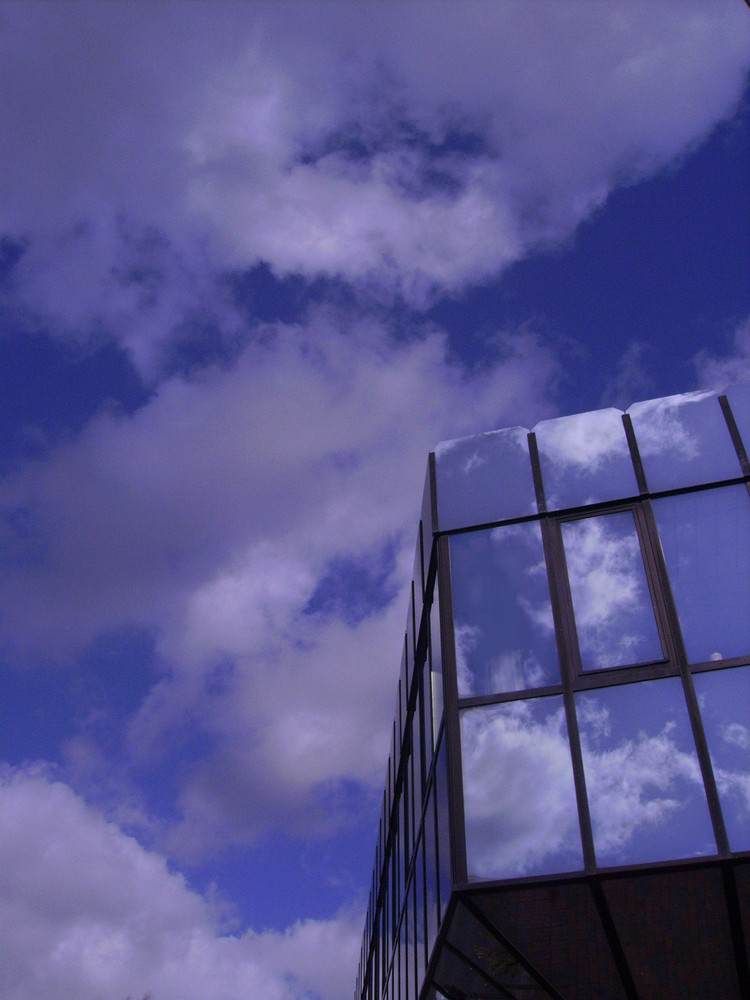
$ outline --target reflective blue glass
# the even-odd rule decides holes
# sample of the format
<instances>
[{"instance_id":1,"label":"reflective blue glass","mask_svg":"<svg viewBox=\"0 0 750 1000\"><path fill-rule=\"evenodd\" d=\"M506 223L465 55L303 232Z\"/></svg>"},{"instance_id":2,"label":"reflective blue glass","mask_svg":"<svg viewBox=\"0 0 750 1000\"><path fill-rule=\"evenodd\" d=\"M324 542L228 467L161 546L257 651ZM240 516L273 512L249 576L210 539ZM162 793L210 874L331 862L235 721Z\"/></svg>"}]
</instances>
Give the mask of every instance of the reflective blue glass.
<instances>
[{"instance_id":1,"label":"reflective blue glass","mask_svg":"<svg viewBox=\"0 0 750 1000\"><path fill-rule=\"evenodd\" d=\"M477 880L504 878L581 870L583 863L571 758L562 696L554 696L467 709L461 711L461 736L467 863L469 878Z\"/></svg>"},{"instance_id":2,"label":"reflective blue glass","mask_svg":"<svg viewBox=\"0 0 750 1000\"><path fill-rule=\"evenodd\" d=\"M750 655L750 497L744 486L732 486L654 500L653 507L688 657L693 663Z\"/></svg>"},{"instance_id":3,"label":"reflective blue glass","mask_svg":"<svg viewBox=\"0 0 750 1000\"><path fill-rule=\"evenodd\" d=\"M611 408L541 422L534 428L541 464L547 510L554 510L638 495L638 490L620 410Z\"/></svg>"},{"instance_id":4,"label":"reflective blue glass","mask_svg":"<svg viewBox=\"0 0 750 1000\"><path fill-rule=\"evenodd\" d=\"M560 674L540 526L537 522L527 522L453 536L450 541L451 573L453 589L455 642L459 697L466 697L506 692L560 683Z\"/></svg>"},{"instance_id":5,"label":"reflective blue glass","mask_svg":"<svg viewBox=\"0 0 750 1000\"><path fill-rule=\"evenodd\" d=\"M447 767L445 744L444 737L440 744L435 764L434 781L437 818L438 866L438 877L440 916L441 923L452 889L452 878L450 854L450 830Z\"/></svg>"},{"instance_id":6,"label":"reflective blue glass","mask_svg":"<svg viewBox=\"0 0 750 1000\"><path fill-rule=\"evenodd\" d=\"M435 596L430 615L430 660L431 670L430 675L432 714L432 728L433 748L437 744L443 712L443 682L438 591L436 582L435 589Z\"/></svg>"},{"instance_id":7,"label":"reflective blue glass","mask_svg":"<svg viewBox=\"0 0 750 1000\"><path fill-rule=\"evenodd\" d=\"M725 394L729 402L732 413L743 443L746 454L750 457L750 381L729 387Z\"/></svg>"},{"instance_id":8,"label":"reflective blue glass","mask_svg":"<svg viewBox=\"0 0 750 1000\"><path fill-rule=\"evenodd\" d=\"M717 851L680 678L669 678L600 689L575 695L597 862L599 866L627 865L712 854Z\"/></svg>"},{"instance_id":9,"label":"reflective blue glass","mask_svg":"<svg viewBox=\"0 0 750 1000\"><path fill-rule=\"evenodd\" d=\"M695 674L694 681L730 845L733 851L750 851L750 666Z\"/></svg>"},{"instance_id":10,"label":"reflective blue glass","mask_svg":"<svg viewBox=\"0 0 750 1000\"><path fill-rule=\"evenodd\" d=\"M633 513L628 510L565 522L561 526L583 671L661 660L663 656Z\"/></svg>"},{"instance_id":11,"label":"reflective blue glass","mask_svg":"<svg viewBox=\"0 0 750 1000\"><path fill-rule=\"evenodd\" d=\"M527 432L525 428L512 428L441 443L435 449L439 530L444 531L537 513L537 509L529 456Z\"/></svg>"},{"instance_id":12,"label":"reflective blue glass","mask_svg":"<svg viewBox=\"0 0 750 1000\"><path fill-rule=\"evenodd\" d=\"M680 487L707 483L740 476L741 469L716 393L710 392L694 392L634 404L629 409L649 489L653 492Z\"/></svg>"}]
</instances>

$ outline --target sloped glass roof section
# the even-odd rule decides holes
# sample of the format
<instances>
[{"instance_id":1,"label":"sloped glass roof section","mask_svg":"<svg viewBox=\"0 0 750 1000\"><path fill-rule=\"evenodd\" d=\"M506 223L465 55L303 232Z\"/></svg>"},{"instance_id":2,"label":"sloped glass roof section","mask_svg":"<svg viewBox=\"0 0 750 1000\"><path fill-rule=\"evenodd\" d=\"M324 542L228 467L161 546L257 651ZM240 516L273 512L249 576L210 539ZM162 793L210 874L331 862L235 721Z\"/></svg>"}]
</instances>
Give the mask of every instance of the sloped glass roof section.
<instances>
[{"instance_id":1,"label":"sloped glass roof section","mask_svg":"<svg viewBox=\"0 0 750 1000\"><path fill-rule=\"evenodd\" d=\"M729 479L742 474L738 459L715 392L696 392L637 403L628 410L634 429L649 488L653 492Z\"/></svg>"},{"instance_id":2,"label":"sloped glass roof section","mask_svg":"<svg viewBox=\"0 0 750 1000\"><path fill-rule=\"evenodd\" d=\"M537 511L531 465L529 459L528 432L523 428L512 428L442 443L435 449L437 487L439 499L439 527L442 531L533 514Z\"/></svg>"},{"instance_id":3,"label":"sloped glass roof section","mask_svg":"<svg viewBox=\"0 0 750 1000\"><path fill-rule=\"evenodd\" d=\"M639 492L631 460L621 411L611 408L542 422L534 427L542 470L547 510L555 510L635 495Z\"/></svg>"}]
</instances>

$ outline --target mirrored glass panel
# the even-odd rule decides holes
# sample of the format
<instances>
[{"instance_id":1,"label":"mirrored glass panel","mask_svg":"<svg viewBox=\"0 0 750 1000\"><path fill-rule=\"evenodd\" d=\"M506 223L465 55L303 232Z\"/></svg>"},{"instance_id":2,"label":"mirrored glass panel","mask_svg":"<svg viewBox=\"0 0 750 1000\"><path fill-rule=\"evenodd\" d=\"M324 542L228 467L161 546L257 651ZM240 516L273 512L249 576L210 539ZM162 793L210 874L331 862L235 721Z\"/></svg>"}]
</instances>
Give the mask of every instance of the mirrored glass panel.
<instances>
[{"instance_id":1,"label":"mirrored glass panel","mask_svg":"<svg viewBox=\"0 0 750 1000\"><path fill-rule=\"evenodd\" d=\"M610 408L541 422L534 428L540 456L547 509L554 510L612 499L637 496L638 490L620 410Z\"/></svg>"},{"instance_id":2,"label":"mirrored glass panel","mask_svg":"<svg viewBox=\"0 0 750 1000\"><path fill-rule=\"evenodd\" d=\"M741 469L715 392L694 392L634 404L629 409L649 489L651 492L716 481L741 476Z\"/></svg>"},{"instance_id":3,"label":"mirrored glass panel","mask_svg":"<svg viewBox=\"0 0 750 1000\"><path fill-rule=\"evenodd\" d=\"M523 428L511 428L442 443L435 449L439 529L443 531L532 514L537 512L528 448L527 430Z\"/></svg>"},{"instance_id":4,"label":"mirrored glass panel","mask_svg":"<svg viewBox=\"0 0 750 1000\"><path fill-rule=\"evenodd\" d=\"M750 850L750 666L732 669L706 672L694 675L694 682L731 849L735 851Z\"/></svg>"},{"instance_id":5,"label":"mirrored glass panel","mask_svg":"<svg viewBox=\"0 0 750 1000\"><path fill-rule=\"evenodd\" d=\"M413 570L414 594L414 606L415 628L416 634L418 635L422 612L423 602L422 554L421 537L421 532L418 530L416 545Z\"/></svg>"},{"instance_id":6,"label":"mirrored glass panel","mask_svg":"<svg viewBox=\"0 0 750 1000\"><path fill-rule=\"evenodd\" d=\"M461 738L468 875L472 879L494 879L577 870L582 867L582 855L570 752L562 697L556 696L467 709L461 712Z\"/></svg>"},{"instance_id":7,"label":"mirrored glass panel","mask_svg":"<svg viewBox=\"0 0 750 1000\"><path fill-rule=\"evenodd\" d=\"M425 889L427 954L429 959L437 933L439 917L438 906L438 882L437 857L435 835L435 809L434 792L431 786L425 811L423 832L425 861Z\"/></svg>"},{"instance_id":8,"label":"mirrored glass panel","mask_svg":"<svg viewBox=\"0 0 750 1000\"><path fill-rule=\"evenodd\" d=\"M450 855L450 829L446 750L445 739L441 739L434 774L434 783L436 806L437 826L438 864L438 879L440 914L441 923L452 891L452 877Z\"/></svg>"},{"instance_id":9,"label":"mirrored glass panel","mask_svg":"<svg viewBox=\"0 0 750 1000\"><path fill-rule=\"evenodd\" d=\"M430 678L432 713L432 730L433 748L437 745L443 713L443 682L438 593L436 583L435 590L435 599L432 606L430 616Z\"/></svg>"},{"instance_id":10,"label":"mirrored glass panel","mask_svg":"<svg viewBox=\"0 0 750 1000\"><path fill-rule=\"evenodd\" d=\"M424 571L425 582L429 573L430 560L433 541L432 504L430 481L430 468L428 463L425 479L422 501L421 517L422 527L421 537L422 549L422 560Z\"/></svg>"},{"instance_id":11,"label":"mirrored glass panel","mask_svg":"<svg viewBox=\"0 0 750 1000\"><path fill-rule=\"evenodd\" d=\"M451 537L451 572L453 589L455 641L459 697L466 697L507 692L561 683L540 527L536 521Z\"/></svg>"},{"instance_id":12,"label":"mirrored glass panel","mask_svg":"<svg viewBox=\"0 0 750 1000\"><path fill-rule=\"evenodd\" d=\"M740 434L746 453L750 459L750 381L728 387L725 393Z\"/></svg>"},{"instance_id":13,"label":"mirrored glass panel","mask_svg":"<svg viewBox=\"0 0 750 1000\"><path fill-rule=\"evenodd\" d=\"M716 851L704 790L680 679L674 677L576 694L576 702L597 861L600 866L626 865L712 854Z\"/></svg>"},{"instance_id":14,"label":"mirrored glass panel","mask_svg":"<svg viewBox=\"0 0 750 1000\"><path fill-rule=\"evenodd\" d=\"M662 660L663 656L633 513L629 510L605 515L564 522L561 527L581 658L582 670L597 670L632 664Z\"/></svg>"},{"instance_id":15,"label":"mirrored glass panel","mask_svg":"<svg viewBox=\"0 0 750 1000\"><path fill-rule=\"evenodd\" d=\"M750 655L750 497L743 485L664 498L652 503L688 657L692 663Z\"/></svg>"}]
</instances>

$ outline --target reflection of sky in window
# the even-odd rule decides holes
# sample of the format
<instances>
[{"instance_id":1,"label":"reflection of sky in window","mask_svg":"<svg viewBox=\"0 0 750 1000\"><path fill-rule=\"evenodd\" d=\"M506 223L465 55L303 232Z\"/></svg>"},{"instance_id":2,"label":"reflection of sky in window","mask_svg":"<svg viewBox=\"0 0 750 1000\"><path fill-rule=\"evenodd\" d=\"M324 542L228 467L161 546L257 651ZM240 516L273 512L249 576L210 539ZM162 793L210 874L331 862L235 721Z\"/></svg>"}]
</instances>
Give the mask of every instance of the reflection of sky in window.
<instances>
[{"instance_id":1,"label":"reflection of sky in window","mask_svg":"<svg viewBox=\"0 0 750 1000\"><path fill-rule=\"evenodd\" d=\"M563 523L562 531L583 670L600 669L661 659L663 655L657 630L633 515L629 510L602 516L582 519Z\"/></svg>"},{"instance_id":2,"label":"reflection of sky in window","mask_svg":"<svg viewBox=\"0 0 750 1000\"><path fill-rule=\"evenodd\" d=\"M540 456L547 508L553 510L606 500L637 495L638 491L620 411L611 408L540 422L534 429Z\"/></svg>"},{"instance_id":3,"label":"reflection of sky in window","mask_svg":"<svg viewBox=\"0 0 750 1000\"><path fill-rule=\"evenodd\" d=\"M439 526L442 531L537 513L535 494L529 458L527 432L524 428L511 428L442 443L435 449Z\"/></svg>"},{"instance_id":4,"label":"reflection of sky in window","mask_svg":"<svg viewBox=\"0 0 750 1000\"><path fill-rule=\"evenodd\" d=\"M688 657L693 663L750 654L750 498L743 485L682 495L654 501L653 506Z\"/></svg>"},{"instance_id":5,"label":"reflection of sky in window","mask_svg":"<svg viewBox=\"0 0 750 1000\"><path fill-rule=\"evenodd\" d=\"M649 489L655 491L711 482L741 476L741 469L716 394L712 392L695 392L633 404L629 410Z\"/></svg>"},{"instance_id":6,"label":"reflection of sky in window","mask_svg":"<svg viewBox=\"0 0 750 1000\"><path fill-rule=\"evenodd\" d=\"M555 696L464 710L461 714L461 735L468 872L472 879L487 879L578 870L583 866L572 770L562 698Z\"/></svg>"},{"instance_id":7,"label":"reflection of sky in window","mask_svg":"<svg viewBox=\"0 0 750 1000\"><path fill-rule=\"evenodd\" d=\"M750 666L698 674L694 676L694 681L731 848L736 851L750 850Z\"/></svg>"},{"instance_id":8,"label":"reflection of sky in window","mask_svg":"<svg viewBox=\"0 0 750 1000\"><path fill-rule=\"evenodd\" d=\"M743 442L746 454L750 457L750 381L729 387L725 393Z\"/></svg>"},{"instance_id":9,"label":"reflection of sky in window","mask_svg":"<svg viewBox=\"0 0 750 1000\"><path fill-rule=\"evenodd\" d=\"M498 693L560 683L560 678L540 528L535 522L521 524L451 537L451 568L453 591L458 688L460 697Z\"/></svg>"},{"instance_id":10,"label":"reflection of sky in window","mask_svg":"<svg viewBox=\"0 0 750 1000\"><path fill-rule=\"evenodd\" d=\"M676 677L578 693L576 698L585 774L598 865L633 864L716 853L715 843L680 679Z\"/></svg>"}]
</instances>

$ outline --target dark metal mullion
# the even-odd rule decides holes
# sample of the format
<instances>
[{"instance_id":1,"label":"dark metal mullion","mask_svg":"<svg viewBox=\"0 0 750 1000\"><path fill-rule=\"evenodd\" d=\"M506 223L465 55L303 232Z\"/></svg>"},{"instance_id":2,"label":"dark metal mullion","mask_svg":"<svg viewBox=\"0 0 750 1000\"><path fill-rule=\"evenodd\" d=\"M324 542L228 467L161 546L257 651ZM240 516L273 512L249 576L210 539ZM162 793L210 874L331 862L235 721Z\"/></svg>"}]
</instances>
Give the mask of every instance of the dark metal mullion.
<instances>
[{"instance_id":1,"label":"dark metal mullion","mask_svg":"<svg viewBox=\"0 0 750 1000\"><path fill-rule=\"evenodd\" d=\"M625 412L622 416L624 428L636 480L640 494L644 496L648 494L648 487L642 462L630 415Z\"/></svg>"},{"instance_id":2,"label":"dark metal mullion","mask_svg":"<svg viewBox=\"0 0 750 1000\"><path fill-rule=\"evenodd\" d=\"M540 521L543 547L548 576L549 589L563 688L563 697L571 756L585 871L594 871L596 861L577 717L573 691L574 678L580 670L580 657L560 531L559 526L546 515L546 501L541 467L535 435L529 433L530 460L538 507L542 515Z\"/></svg>"},{"instance_id":3,"label":"dark metal mullion","mask_svg":"<svg viewBox=\"0 0 750 1000\"><path fill-rule=\"evenodd\" d=\"M459 698L459 709L479 707L489 705L500 704L520 700L526 700L530 697L542 697L550 695L558 695L562 693L562 684L555 684L532 689L526 688L515 691L500 692L487 695L481 695L464 698Z\"/></svg>"},{"instance_id":4,"label":"dark metal mullion","mask_svg":"<svg viewBox=\"0 0 750 1000\"><path fill-rule=\"evenodd\" d=\"M468 885L465 827L465 821L457 680L449 538L444 536L438 539L438 574L440 635L442 658L444 738L446 742L446 752L451 852L452 883L454 887Z\"/></svg>"},{"instance_id":5,"label":"dark metal mullion","mask_svg":"<svg viewBox=\"0 0 750 1000\"><path fill-rule=\"evenodd\" d=\"M580 657L574 623L571 597L569 591L560 531L558 525L545 518L541 521L542 537L549 578L550 595L561 669L564 702L583 852L584 868L589 872L595 869L596 861L590 813L587 794L578 723L574 697L574 679L580 665Z\"/></svg>"},{"instance_id":6,"label":"dark metal mullion","mask_svg":"<svg viewBox=\"0 0 750 1000\"><path fill-rule=\"evenodd\" d=\"M725 394L720 394L718 400L720 405L744 475L750 475L750 462L737 425L728 400Z\"/></svg>"},{"instance_id":7,"label":"dark metal mullion","mask_svg":"<svg viewBox=\"0 0 750 1000\"><path fill-rule=\"evenodd\" d=\"M719 855L726 858L730 853L729 844L701 715L689 666L680 624L659 537L655 518L650 501L645 499L642 505L644 519L648 534L653 541L652 550L664 600L664 609L675 650L676 659L682 683L700 768Z\"/></svg>"},{"instance_id":8,"label":"dark metal mullion","mask_svg":"<svg viewBox=\"0 0 750 1000\"><path fill-rule=\"evenodd\" d=\"M470 897L462 898L462 903L473 916L518 963L538 984L541 988L547 992L552 1000L566 1000L555 988L512 944L473 901Z\"/></svg>"},{"instance_id":9,"label":"dark metal mullion","mask_svg":"<svg viewBox=\"0 0 750 1000\"><path fill-rule=\"evenodd\" d=\"M645 513L647 502L646 498L633 510L634 518L651 599L652 607L663 652L670 664L677 666L678 659L667 609L667 601L665 597L662 576L660 572L659 555L655 538L650 532L648 519Z\"/></svg>"}]
</instances>

